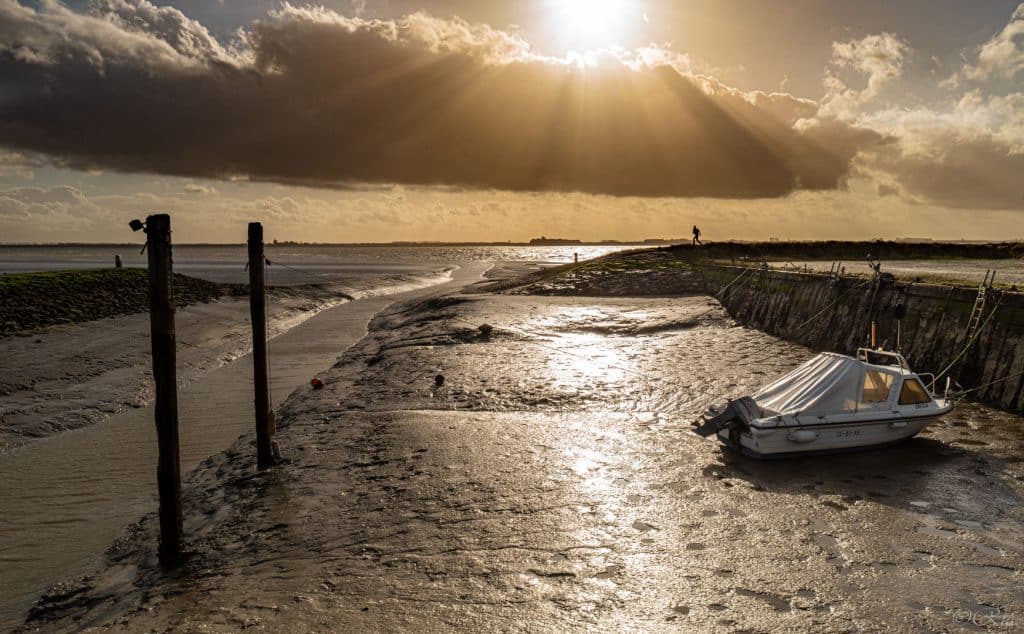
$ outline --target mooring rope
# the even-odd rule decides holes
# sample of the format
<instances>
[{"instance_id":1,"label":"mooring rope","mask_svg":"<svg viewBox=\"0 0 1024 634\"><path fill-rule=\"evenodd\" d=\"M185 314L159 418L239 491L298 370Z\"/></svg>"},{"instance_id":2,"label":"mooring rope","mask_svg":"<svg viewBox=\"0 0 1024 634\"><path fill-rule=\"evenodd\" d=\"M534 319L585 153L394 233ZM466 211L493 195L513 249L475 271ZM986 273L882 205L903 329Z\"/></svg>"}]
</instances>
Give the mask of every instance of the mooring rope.
<instances>
[{"instance_id":1,"label":"mooring rope","mask_svg":"<svg viewBox=\"0 0 1024 634\"><path fill-rule=\"evenodd\" d=\"M740 279L751 271L758 270L754 267L745 267L743 271L735 278L731 282L717 292L714 297L718 298L728 289Z\"/></svg>"},{"instance_id":2,"label":"mooring rope","mask_svg":"<svg viewBox=\"0 0 1024 634\"><path fill-rule=\"evenodd\" d=\"M321 284L330 279L326 274L313 274L285 264L276 261L272 263L268 258L265 263L269 266L278 266L315 280Z\"/></svg>"},{"instance_id":3,"label":"mooring rope","mask_svg":"<svg viewBox=\"0 0 1024 634\"><path fill-rule=\"evenodd\" d=\"M979 337L1000 307L1000 302L997 301L985 322L980 326L970 338L960 352L935 378L935 382L942 378L968 351Z\"/></svg>"},{"instance_id":4,"label":"mooring rope","mask_svg":"<svg viewBox=\"0 0 1024 634\"><path fill-rule=\"evenodd\" d=\"M868 281L862 281L845 290L847 291L842 291L837 297L816 313L796 327L798 330L808 325L827 310L836 304L846 295L865 286L871 282Z\"/></svg>"},{"instance_id":5,"label":"mooring rope","mask_svg":"<svg viewBox=\"0 0 1024 634\"><path fill-rule=\"evenodd\" d=\"M1024 376L1024 372L1018 372L972 388L955 392L954 397L961 397L965 395L1008 380L1022 376Z\"/></svg>"}]
</instances>

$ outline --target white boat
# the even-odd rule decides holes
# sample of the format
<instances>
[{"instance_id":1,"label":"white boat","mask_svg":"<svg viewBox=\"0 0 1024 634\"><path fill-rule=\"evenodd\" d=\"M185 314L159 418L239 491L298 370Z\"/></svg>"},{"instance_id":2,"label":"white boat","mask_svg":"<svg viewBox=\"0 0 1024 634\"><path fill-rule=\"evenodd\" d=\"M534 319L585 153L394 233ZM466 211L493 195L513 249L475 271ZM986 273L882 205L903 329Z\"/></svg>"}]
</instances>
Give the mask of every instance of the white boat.
<instances>
[{"instance_id":1,"label":"white boat","mask_svg":"<svg viewBox=\"0 0 1024 634\"><path fill-rule=\"evenodd\" d=\"M871 448L893 444L915 436L934 420L952 410L955 404L947 397L937 397L932 391L935 380L932 375L912 372L903 356L895 352L860 349L855 357L831 353L819 354L793 371L755 393L709 410L693 431L704 437L715 435L726 446L756 458L773 458Z\"/></svg>"}]
</instances>

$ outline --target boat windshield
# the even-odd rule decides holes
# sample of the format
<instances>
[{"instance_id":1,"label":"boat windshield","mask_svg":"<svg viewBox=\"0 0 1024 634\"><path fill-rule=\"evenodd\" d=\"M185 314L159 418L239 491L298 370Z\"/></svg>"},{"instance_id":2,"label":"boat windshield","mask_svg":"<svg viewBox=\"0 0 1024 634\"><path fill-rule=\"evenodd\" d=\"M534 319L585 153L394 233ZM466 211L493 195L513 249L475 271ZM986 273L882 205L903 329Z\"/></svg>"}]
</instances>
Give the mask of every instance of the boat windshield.
<instances>
[{"instance_id":1,"label":"boat windshield","mask_svg":"<svg viewBox=\"0 0 1024 634\"><path fill-rule=\"evenodd\" d=\"M932 399L918 379L908 379L904 381L898 402L901 405L905 405L929 403Z\"/></svg>"}]
</instances>

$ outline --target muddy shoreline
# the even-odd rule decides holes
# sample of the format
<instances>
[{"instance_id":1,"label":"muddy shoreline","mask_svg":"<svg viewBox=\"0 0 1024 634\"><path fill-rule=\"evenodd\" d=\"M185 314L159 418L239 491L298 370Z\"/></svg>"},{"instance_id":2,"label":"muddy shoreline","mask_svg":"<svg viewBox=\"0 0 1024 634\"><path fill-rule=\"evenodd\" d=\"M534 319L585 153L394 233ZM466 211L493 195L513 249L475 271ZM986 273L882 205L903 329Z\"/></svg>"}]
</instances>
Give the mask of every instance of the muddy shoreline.
<instances>
[{"instance_id":1,"label":"muddy shoreline","mask_svg":"<svg viewBox=\"0 0 1024 634\"><path fill-rule=\"evenodd\" d=\"M264 474L253 474L248 435L189 474L185 494L188 559L179 571L166 575L156 563L156 520L147 515L110 549L105 566L85 578L58 584L34 609L26 629L62 631L92 626L115 631L268 628L450 631L504 628L545 631L697 630L888 631L895 629L956 630L960 614L1024 618L1024 512L1024 428L1017 416L967 405L906 444L880 451L766 464L735 457L689 432L689 422L712 400L745 392L808 358L814 351L739 326L708 296L627 298L502 294L454 294L395 306L374 318L369 334L324 375L325 389L296 392L279 411L279 442L287 462Z\"/></svg>"}]
</instances>

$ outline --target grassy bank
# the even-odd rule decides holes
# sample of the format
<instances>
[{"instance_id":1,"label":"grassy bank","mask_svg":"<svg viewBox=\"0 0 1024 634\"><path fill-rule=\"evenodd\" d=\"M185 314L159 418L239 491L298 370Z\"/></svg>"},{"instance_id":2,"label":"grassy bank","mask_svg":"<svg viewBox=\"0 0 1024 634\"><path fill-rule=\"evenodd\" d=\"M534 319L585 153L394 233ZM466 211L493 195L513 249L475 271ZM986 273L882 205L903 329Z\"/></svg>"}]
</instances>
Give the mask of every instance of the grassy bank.
<instances>
[{"instance_id":1,"label":"grassy bank","mask_svg":"<svg viewBox=\"0 0 1024 634\"><path fill-rule=\"evenodd\" d=\"M148 272L143 269L93 269L89 270L61 271L0 275L0 336L33 332L48 326L87 321L141 312L148 309ZM176 306L181 306L212 300L226 294L232 295L244 292L243 287L219 284L175 274L173 286Z\"/></svg>"}]
</instances>

